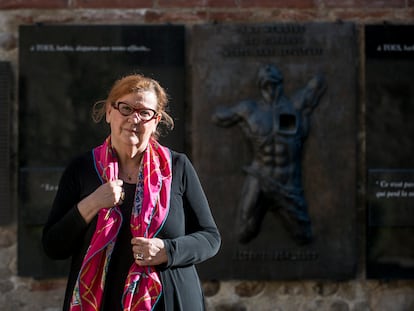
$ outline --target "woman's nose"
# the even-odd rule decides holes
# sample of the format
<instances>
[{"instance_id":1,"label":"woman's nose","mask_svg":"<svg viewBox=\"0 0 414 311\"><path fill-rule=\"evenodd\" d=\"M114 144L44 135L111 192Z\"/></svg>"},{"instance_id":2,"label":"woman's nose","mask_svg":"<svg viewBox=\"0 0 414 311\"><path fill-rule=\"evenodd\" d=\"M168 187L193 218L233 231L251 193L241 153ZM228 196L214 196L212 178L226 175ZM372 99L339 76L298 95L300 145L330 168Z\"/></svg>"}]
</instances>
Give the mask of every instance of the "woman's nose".
<instances>
[{"instance_id":1,"label":"woman's nose","mask_svg":"<svg viewBox=\"0 0 414 311\"><path fill-rule=\"evenodd\" d=\"M140 118L138 112L135 112L133 113L129 116L128 120L131 120L132 123L136 124L142 120Z\"/></svg>"}]
</instances>

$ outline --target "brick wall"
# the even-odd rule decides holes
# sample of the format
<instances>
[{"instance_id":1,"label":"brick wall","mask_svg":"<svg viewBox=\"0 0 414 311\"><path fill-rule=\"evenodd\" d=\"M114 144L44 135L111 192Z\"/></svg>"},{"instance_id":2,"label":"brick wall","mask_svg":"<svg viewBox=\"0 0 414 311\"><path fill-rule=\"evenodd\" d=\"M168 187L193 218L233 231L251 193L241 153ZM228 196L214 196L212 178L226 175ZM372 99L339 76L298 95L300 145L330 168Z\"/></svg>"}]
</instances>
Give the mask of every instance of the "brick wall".
<instances>
[{"instance_id":1,"label":"brick wall","mask_svg":"<svg viewBox=\"0 0 414 311\"><path fill-rule=\"evenodd\" d=\"M372 8L381 8L386 10L400 8L408 8L412 7L412 0L342 0L293 0L289 1L277 0L54 0L2 0L0 3L1 9L76 9L81 8L85 9L96 8L104 9L115 8L150 8L154 9L175 8L195 8L199 9L212 8L232 9L236 8L240 9L249 8L261 9L265 8L280 9L318 9L323 8L336 9L345 8L349 9Z\"/></svg>"},{"instance_id":2,"label":"brick wall","mask_svg":"<svg viewBox=\"0 0 414 311\"><path fill-rule=\"evenodd\" d=\"M342 19L362 22L369 21L399 21L408 22L413 20L413 14L414 0L408 0L288 0L174 0L64 0L0 0L0 10L60 10L66 10L70 11L77 10L103 9L107 11L113 9L130 11L145 10L139 22L174 22L187 23L196 22L261 21L290 20L288 21L333 20Z\"/></svg>"},{"instance_id":3,"label":"brick wall","mask_svg":"<svg viewBox=\"0 0 414 311\"><path fill-rule=\"evenodd\" d=\"M414 23L414 0L231 0L0 0L0 61L10 61L17 78L18 26L22 24L44 23L63 24L112 24L175 23L184 24L190 27L194 24L217 22L285 22L334 21L340 20L352 21L359 25L359 32L363 38L363 25L373 23ZM233 281L204 283L208 310L264 310L295 311L299 310L366 311L405 311L414 310L414 281L369 281L364 278L363 259L363 242L360 243L360 270L355 280L345 282L327 281L263 282ZM18 277L16 271L17 225L15 221L7 225L0 226L0 311L36 311L40 310L59 311L66 280L38 280ZM12 171L16 172L17 133L16 126L17 122L12 122L12 144L11 153ZM360 232L363 232L364 205L357 206L360 218ZM12 118L17 121L17 101L13 103ZM11 180L13 192L12 196L16 194L16 175ZM356 142L363 146L363 133L360 133L361 141ZM361 95L362 106L364 102L362 90ZM362 63L361 72L362 78L364 69ZM364 51L361 43L360 51Z\"/></svg>"}]
</instances>

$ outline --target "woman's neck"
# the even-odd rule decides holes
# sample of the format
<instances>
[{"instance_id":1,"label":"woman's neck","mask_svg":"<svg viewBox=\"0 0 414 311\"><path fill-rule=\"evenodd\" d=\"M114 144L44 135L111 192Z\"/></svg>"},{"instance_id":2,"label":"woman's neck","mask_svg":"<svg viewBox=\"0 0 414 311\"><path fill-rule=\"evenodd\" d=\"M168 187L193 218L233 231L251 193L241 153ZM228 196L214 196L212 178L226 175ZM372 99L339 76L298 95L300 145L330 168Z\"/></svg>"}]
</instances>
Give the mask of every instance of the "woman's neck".
<instances>
[{"instance_id":1,"label":"woman's neck","mask_svg":"<svg viewBox=\"0 0 414 311\"><path fill-rule=\"evenodd\" d=\"M116 151L118 160L119 168L119 178L127 182L134 183L138 180L137 179L141 163L143 152L134 146L122 146L112 145Z\"/></svg>"},{"instance_id":2,"label":"woman's neck","mask_svg":"<svg viewBox=\"0 0 414 311\"><path fill-rule=\"evenodd\" d=\"M121 142L114 139L111 139L111 143L117 154L118 160L119 161L121 165L127 166L137 164L140 162L142 155L145 150L145 147L140 146L139 149L136 145L132 145Z\"/></svg>"},{"instance_id":3,"label":"woman's neck","mask_svg":"<svg viewBox=\"0 0 414 311\"><path fill-rule=\"evenodd\" d=\"M125 156L123 157L119 155L118 154L119 172L119 178L123 180L128 183L135 183L137 182L142 158L142 153L139 153L132 157L123 155Z\"/></svg>"}]
</instances>

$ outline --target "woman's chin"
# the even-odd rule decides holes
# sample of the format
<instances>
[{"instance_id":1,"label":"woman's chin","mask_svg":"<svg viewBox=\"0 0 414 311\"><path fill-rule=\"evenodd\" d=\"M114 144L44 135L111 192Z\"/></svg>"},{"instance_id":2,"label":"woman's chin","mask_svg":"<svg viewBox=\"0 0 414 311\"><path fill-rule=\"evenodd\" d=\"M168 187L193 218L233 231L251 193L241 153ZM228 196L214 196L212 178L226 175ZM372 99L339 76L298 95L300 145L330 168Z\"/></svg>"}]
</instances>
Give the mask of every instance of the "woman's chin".
<instances>
[{"instance_id":1,"label":"woman's chin","mask_svg":"<svg viewBox=\"0 0 414 311\"><path fill-rule=\"evenodd\" d=\"M121 140L124 144L133 146L137 145L141 143L137 136L133 135L131 135L125 136L127 135L123 136Z\"/></svg>"}]
</instances>

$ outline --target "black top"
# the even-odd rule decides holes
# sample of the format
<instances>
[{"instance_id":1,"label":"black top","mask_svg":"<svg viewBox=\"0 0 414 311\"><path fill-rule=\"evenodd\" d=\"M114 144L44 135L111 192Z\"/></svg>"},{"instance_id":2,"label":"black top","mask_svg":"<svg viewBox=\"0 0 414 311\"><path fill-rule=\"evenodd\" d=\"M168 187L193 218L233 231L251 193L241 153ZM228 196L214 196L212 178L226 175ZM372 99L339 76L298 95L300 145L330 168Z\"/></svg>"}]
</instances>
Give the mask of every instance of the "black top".
<instances>
[{"instance_id":1,"label":"black top","mask_svg":"<svg viewBox=\"0 0 414 311\"><path fill-rule=\"evenodd\" d=\"M216 254L221 243L220 236L198 177L189 159L184 154L172 152L172 180L170 210L164 225L157 237L163 239L168 257L168 263L157 267L161 277L163 294L162 299L156 306L156 310L174 311L179 310L191 311L204 310L204 304L202 291L197 273L194 265L208 259ZM101 185L100 179L94 167L92 151L73 160L65 170L60 181L58 190L47 222L44 228L42 240L46 254L55 259L65 259L72 256L71 267L68 278L63 310L68 310L74 286L85 254L96 227L97 215L90 224L86 224L76 207L77 203ZM130 266L134 261L130 242L132 237L129 227L132 204L136 185L124 183L125 199L121 207L123 222L112 255L105 286L103 303L101 311L114 311L121 310L121 300L125 279Z\"/></svg>"}]
</instances>

